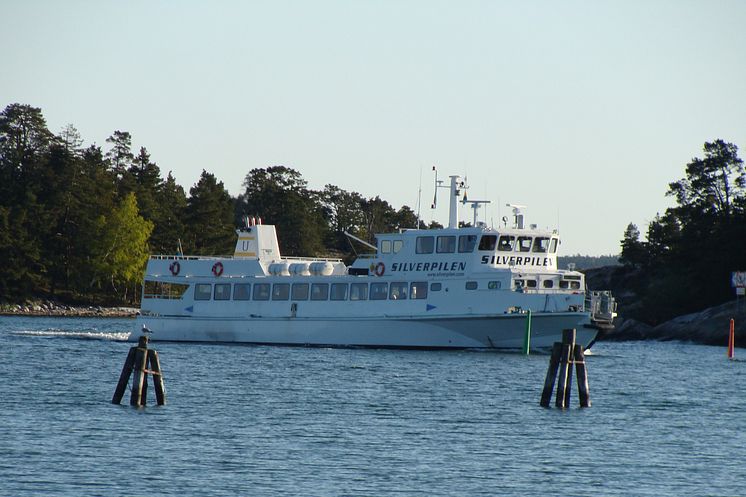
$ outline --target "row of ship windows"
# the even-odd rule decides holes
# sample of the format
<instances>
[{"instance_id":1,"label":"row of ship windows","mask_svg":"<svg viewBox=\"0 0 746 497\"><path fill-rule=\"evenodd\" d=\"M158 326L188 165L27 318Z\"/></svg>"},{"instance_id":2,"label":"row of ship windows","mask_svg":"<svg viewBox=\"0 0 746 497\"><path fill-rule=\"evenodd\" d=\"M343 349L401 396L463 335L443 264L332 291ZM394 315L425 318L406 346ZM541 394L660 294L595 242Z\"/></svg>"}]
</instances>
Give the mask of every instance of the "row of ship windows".
<instances>
[{"instance_id":1,"label":"row of ship windows","mask_svg":"<svg viewBox=\"0 0 746 497\"><path fill-rule=\"evenodd\" d=\"M515 279L515 288L524 288L533 289L537 288L537 280L527 279ZM580 281L575 281L559 280L559 289L580 289ZM547 289L551 289L555 287L555 280L543 280L542 283L543 288Z\"/></svg>"},{"instance_id":2,"label":"row of ship windows","mask_svg":"<svg viewBox=\"0 0 746 497\"><path fill-rule=\"evenodd\" d=\"M194 288L194 300L253 300L257 301L278 300L312 300L319 301L330 300L337 301L426 299L428 294L428 282L394 282L390 283L376 282L374 283L310 283L255 283L252 290L252 284L245 283L196 284ZM181 299L189 285L184 284L149 281L145 281L144 298ZM535 289L539 285L536 279L515 279L515 289ZM580 281L559 280L559 289L580 289ZM490 290L497 290L502 286L500 281L489 281L486 287ZM429 291L435 292L442 290L442 283L434 282L429 284ZM467 281L464 286L468 290L477 290L479 285L477 281ZM555 280L542 280L542 288L551 289L555 287Z\"/></svg>"},{"instance_id":3,"label":"row of ship windows","mask_svg":"<svg viewBox=\"0 0 746 497\"><path fill-rule=\"evenodd\" d=\"M492 251L513 252L556 253L558 238L524 236L502 235L498 239L497 235L483 235L479 241L478 250L483 251ZM472 253L477 245L477 235L448 236L420 236L416 238L415 248L416 254L449 253ZM403 245L403 240L381 240L381 253L398 253Z\"/></svg>"},{"instance_id":4,"label":"row of ship windows","mask_svg":"<svg viewBox=\"0 0 746 497\"><path fill-rule=\"evenodd\" d=\"M244 301L248 300L261 301L285 301L289 300L298 301L310 300L315 301L323 301L327 300L340 301L426 299L428 294L428 282L394 282L390 283L376 282L369 285L365 283L292 283L256 283L252 285L247 283L225 284L195 284L194 299L199 301L210 300L232 300ZM434 282L429 285L429 290L434 292L442 290L442 283ZM465 284L466 290L475 290L479 287L477 281L470 281ZM502 284L498 281L491 281L487 284L489 289L499 289Z\"/></svg>"}]
</instances>

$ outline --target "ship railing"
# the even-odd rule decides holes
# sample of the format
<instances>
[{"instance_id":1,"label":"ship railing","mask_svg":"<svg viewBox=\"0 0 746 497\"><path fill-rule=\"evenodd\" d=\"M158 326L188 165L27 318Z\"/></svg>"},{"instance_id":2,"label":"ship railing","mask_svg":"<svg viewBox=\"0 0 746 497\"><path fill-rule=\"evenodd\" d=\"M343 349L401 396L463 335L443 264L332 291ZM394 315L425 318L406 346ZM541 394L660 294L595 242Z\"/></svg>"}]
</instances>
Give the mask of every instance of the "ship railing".
<instances>
[{"instance_id":1,"label":"ship railing","mask_svg":"<svg viewBox=\"0 0 746 497\"><path fill-rule=\"evenodd\" d=\"M291 261L314 262L342 262L342 258L335 258L313 257L304 257L288 256L281 257L281 261Z\"/></svg>"},{"instance_id":2,"label":"ship railing","mask_svg":"<svg viewBox=\"0 0 746 497\"><path fill-rule=\"evenodd\" d=\"M592 320L601 323L611 324L616 316L617 304L610 291L591 291L586 294L585 309L590 312Z\"/></svg>"}]
</instances>

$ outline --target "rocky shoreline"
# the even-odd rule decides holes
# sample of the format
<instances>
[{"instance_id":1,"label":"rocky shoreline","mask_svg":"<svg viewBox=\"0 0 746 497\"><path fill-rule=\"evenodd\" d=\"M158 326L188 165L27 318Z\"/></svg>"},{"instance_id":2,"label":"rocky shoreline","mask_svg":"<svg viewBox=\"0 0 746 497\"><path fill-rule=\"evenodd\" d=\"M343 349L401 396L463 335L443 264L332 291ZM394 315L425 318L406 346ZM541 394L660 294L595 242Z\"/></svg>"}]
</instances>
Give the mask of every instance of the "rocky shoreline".
<instances>
[{"instance_id":1,"label":"rocky shoreline","mask_svg":"<svg viewBox=\"0 0 746 497\"><path fill-rule=\"evenodd\" d=\"M731 318L735 320L735 347L746 347L746 303L729 302L719 306L711 307L699 312L680 316L656 326L651 325L631 319L618 318L615 322L615 329L606 335L602 340L617 341L640 340L655 340L664 341L679 340L708 345L727 346L729 323Z\"/></svg>"},{"instance_id":2,"label":"rocky shoreline","mask_svg":"<svg viewBox=\"0 0 746 497\"><path fill-rule=\"evenodd\" d=\"M27 302L22 304L0 304L0 315L9 316L36 316L77 317L121 318L126 317L135 317L139 311L139 308L127 307L78 306L68 305L46 300L42 301Z\"/></svg>"}]
</instances>

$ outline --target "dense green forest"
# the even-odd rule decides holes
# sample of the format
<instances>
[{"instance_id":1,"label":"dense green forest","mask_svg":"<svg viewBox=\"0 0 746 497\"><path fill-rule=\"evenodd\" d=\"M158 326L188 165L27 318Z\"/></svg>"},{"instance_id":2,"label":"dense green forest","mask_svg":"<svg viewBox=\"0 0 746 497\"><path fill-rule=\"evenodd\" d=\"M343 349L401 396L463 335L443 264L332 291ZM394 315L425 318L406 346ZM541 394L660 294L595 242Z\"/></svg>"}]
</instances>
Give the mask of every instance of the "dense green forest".
<instances>
[{"instance_id":1,"label":"dense green forest","mask_svg":"<svg viewBox=\"0 0 746 497\"><path fill-rule=\"evenodd\" d=\"M624 233L620 260L625 266L617 276L622 280L621 285L635 294L635 301L625 310L625 315L655 325L678 315L700 310L733 299L735 294L730 282L732 272L746 270L746 177L736 145L718 139L704 144L704 158L693 158L685 167L685 177L668 185L667 195L675 199L676 205L657 215L647 227L645 240L641 240L641 233L637 226L630 223Z\"/></svg>"},{"instance_id":2,"label":"dense green forest","mask_svg":"<svg viewBox=\"0 0 746 497\"><path fill-rule=\"evenodd\" d=\"M49 130L41 109L21 104L10 104L0 114L0 261L0 302L18 302L31 297L53 297L61 300L112 304L136 301L144 267L149 253L175 254L180 243L184 253L219 255L233 253L236 236L234 230L244 216L259 216L267 223L276 224L282 252L287 255L329 255L348 257L354 249L344 234L345 231L372 242L373 233L415 226L418 219L411 208L404 206L397 210L380 197L370 198L327 184L322 191L310 190L300 173L283 165L251 170L245 177L244 192L234 199L215 176L206 170L187 194L170 172L165 177L144 146L133 152L130 132L116 130L106 141L106 146L85 145L75 126L68 125L57 134Z\"/></svg>"}]
</instances>

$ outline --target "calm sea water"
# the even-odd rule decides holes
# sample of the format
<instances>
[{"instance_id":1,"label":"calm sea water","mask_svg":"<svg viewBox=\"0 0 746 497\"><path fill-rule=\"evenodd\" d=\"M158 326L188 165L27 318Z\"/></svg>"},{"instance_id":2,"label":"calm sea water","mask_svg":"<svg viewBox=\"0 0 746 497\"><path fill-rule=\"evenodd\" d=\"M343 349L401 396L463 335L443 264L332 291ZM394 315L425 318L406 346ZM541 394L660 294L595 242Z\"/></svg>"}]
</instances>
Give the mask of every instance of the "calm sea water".
<instances>
[{"instance_id":1,"label":"calm sea water","mask_svg":"<svg viewBox=\"0 0 746 497\"><path fill-rule=\"evenodd\" d=\"M573 408L563 411L538 407L549 357L493 353L335 349L156 343L165 375L168 405L138 409L109 403L130 344L124 342L131 320L44 318L0 318L0 496L117 496L124 495L371 496L582 495L593 496L746 496L746 349L736 350L744 361L727 361L724 349L680 343L598 343L588 361L592 407L580 410L573 390Z\"/></svg>"}]
</instances>

